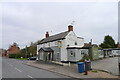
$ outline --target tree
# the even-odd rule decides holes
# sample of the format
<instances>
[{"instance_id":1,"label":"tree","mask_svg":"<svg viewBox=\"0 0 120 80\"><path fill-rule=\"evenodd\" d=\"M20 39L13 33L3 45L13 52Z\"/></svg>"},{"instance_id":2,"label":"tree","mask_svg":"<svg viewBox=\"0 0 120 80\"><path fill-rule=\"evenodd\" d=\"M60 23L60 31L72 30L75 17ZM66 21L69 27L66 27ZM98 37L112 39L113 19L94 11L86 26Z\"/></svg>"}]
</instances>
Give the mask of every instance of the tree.
<instances>
[{"instance_id":1,"label":"tree","mask_svg":"<svg viewBox=\"0 0 120 80\"><path fill-rule=\"evenodd\" d=\"M37 48L37 46L29 46L28 48L28 52L29 56L31 52L32 56L36 56Z\"/></svg>"},{"instance_id":2,"label":"tree","mask_svg":"<svg viewBox=\"0 0 120 80\"><path fill-rule=\"evenodd\" d=\"M104 37L104 39L103 44L102 42L99 46L104 49L105 48L116 48L116 45L114 39L112 38L113 37L108 35Z\"/></svg>"}]
</instances>

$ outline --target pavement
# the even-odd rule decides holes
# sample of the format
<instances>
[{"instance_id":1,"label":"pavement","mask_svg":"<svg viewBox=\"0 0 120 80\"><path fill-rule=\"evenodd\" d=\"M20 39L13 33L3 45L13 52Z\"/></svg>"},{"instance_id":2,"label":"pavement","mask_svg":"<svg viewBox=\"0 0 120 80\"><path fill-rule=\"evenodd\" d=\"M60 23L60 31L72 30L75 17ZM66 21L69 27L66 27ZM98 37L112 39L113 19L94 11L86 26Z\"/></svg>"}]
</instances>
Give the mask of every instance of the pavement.
<instances>
[{"instance_id":1,"label":"pavement","mask_svg":"<svg viewBox=\"0 0 120 80\"><path fill-rule=\"evenodd\" d=\"M50 62L36 61L28 61L26 64L30 66L45 70L52 72L58 73L69 77L76 78L80 78L84 79L91 78L118 78L120 77L111 74L107 72L103 72L103 71L97 69L96 71L98 72L94 72L93 70L88 72L88 75L84 75L84 73L78 73L78 68L77 64L73 64L69 65L70 64L64 64L64 66L57 64L55 64Z\"/></svg>"},{"instance_id":2,"label":"pavement","mask_svg":"<svg viewBox=\"0 0 120 80\"><path fill-rule=\"evenodd\" d=\"M68 78L70 77L59 74L51 72L45 70L32 67L24 64L25 63L29 60L19 60L6 58L2 58L2 78L8 78L8 80L18 80L16 79L10 79L13 78L25 78L25 79L26 80L26 78L28 78L31 80L37 80L34 78Z\"/></svg>"}]
</instances>

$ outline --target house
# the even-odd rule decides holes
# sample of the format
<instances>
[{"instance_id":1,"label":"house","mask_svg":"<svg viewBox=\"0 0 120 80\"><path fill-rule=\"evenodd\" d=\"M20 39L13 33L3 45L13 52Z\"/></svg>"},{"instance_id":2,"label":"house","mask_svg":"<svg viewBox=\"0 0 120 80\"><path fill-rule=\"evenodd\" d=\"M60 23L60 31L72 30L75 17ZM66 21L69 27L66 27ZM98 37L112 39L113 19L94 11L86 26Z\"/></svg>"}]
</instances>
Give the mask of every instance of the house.
<instances>
[{"instance_id":1,"label":"house","mask_svg":"<svg viewBox=\"0 0 120 80\"><path fill-rule=\"evenodd\" d=\"M114 56L119 56L120 54L120 48L114 48L113 50L112 48L111 54Z\"/></svg>"},{"instance_id":2,"label":"house","mask_svg":"<svg viewBox=\"0 0 120 80\"><path fill-rule=\"evenodd\" d=\"M110 49L103 49L104 58L107 57L113 56L112 55L111 51L113 50Z\"/></svg>"},{"instance_id":3,"label":"house","mask_svg":"<svg viewBox=\"0 0 120 80\"><path fill-rule=\"evenodd\" d=\"M2 56L7 56L7 51L3 49L2 50Z\"/></svg>"},{"instance_id":4,"label":"house","mask_svg":"<svg viewBox=\"0 0 120 80\"><path fill-rule=\"evenodd\" d=\"M101 49L100 48L99 53L101 56L102 57L106 58L107 57L112 57L120 55L120 48L112 48L110 49Z\"/></svg>"},{"instance_id":5,"label":"house","mask_svg":"<svg viewBox=\"0 0 120 80\"><path fill-rule=\"evenodd\" d=\"M117 48L120 48L120 44L119 45L118 43Z\"/></svg>"},{"instance_id":6,"label":"house","mask_svg":"<svg viewBox=\"0 0 120 80\"><path fill-rule=\"evenodd\" d=\"M74 62L78 61L82 58L81 54L82 56L82 51L84 51L84 49L80 49L84 46L84 38L80 37L77 37L73 30L73 26L71 25L69 25L68 28L68 30L66 31L55 35L49 36L49 33L47 32L46 31L45 38L41 40L39 44L37 46L37 60L49 61L53 61L66 62L70 61Z\"/></svg>"},{"instance_id":7,"label":"house","mask_svg":"<svg viewBox=\"0 0 120 80\"><path fill-rule=\"evenodd\" d=\"M7 51L7 56L9 56L9 54L16 54L20 52L20 49L16 43L13 43L13 45L11 45Z\"/></svg>"},{"instance_id":8,"label":"house","mask_svg":"<svg viewBox=\"0 0 120 80\"><path fill-rule=\"evenodd\" d=\"M0 56L7 56L7 51L4 49L0 49Z\"/></svg>"},{"instance_id":9,"label":"house","mask_svg":"<svg viewBox=\"0 0 120 80\"><path fill-rule=\"evenodd\" d=\"M81 48L86 49L88 49L88 54L91 60L94 60L99 59L98 46L96 44L92 44L91 42L89 43L84 43L84 46Z\"/></svg>"},{"instance_id":10,"label":"house","mask_svg":"<svg viewBox=\"0 0 120 80\"><path fill-rule=\"evenodd\" d=\"M98 49L99 59L103 59L104 58L104 54L102 49Z\"/></svg>"}]
</instances>

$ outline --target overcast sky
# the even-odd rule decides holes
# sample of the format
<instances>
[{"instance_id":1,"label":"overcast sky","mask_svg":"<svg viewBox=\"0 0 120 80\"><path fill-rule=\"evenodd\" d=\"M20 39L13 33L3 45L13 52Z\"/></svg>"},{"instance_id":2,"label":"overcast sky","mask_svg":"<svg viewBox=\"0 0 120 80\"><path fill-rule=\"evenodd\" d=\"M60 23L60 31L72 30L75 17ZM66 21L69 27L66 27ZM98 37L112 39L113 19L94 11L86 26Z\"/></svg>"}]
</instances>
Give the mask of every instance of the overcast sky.
<instances>
[{"instance_id":1,"label":"overcast sky","mask_svg":"<svg viewBox=\"0 0 120 80\"><path fill-rule=\"evenodd\" d=\"M105 35L109 35L113 37L116 41L117 43L118 39L118 10L118 3L116 2L76 2L72 3L68 2L36 2L32 3L28 2L17 2L19 3L14 2L8 3L3 3L2 9L3 7L2 14L2 43L0 47L1 48L2 47L6 49L14 42L19 43L17 44L21 47L19 48L24 48L25 46L30 44L32 42L36 42L34 41L40 40L45 37L45 32L48 31L50 35L52 35L58 33L63 32L67 30L67 26L73 21L75 21L74 25L74 32L75 32L77 36L82 37L84 38L85 42L89 42L91 38L92 40L93 38L93 43L101 44L99 43L103 42L103 40Z\"/></svg>"}]
</instances>

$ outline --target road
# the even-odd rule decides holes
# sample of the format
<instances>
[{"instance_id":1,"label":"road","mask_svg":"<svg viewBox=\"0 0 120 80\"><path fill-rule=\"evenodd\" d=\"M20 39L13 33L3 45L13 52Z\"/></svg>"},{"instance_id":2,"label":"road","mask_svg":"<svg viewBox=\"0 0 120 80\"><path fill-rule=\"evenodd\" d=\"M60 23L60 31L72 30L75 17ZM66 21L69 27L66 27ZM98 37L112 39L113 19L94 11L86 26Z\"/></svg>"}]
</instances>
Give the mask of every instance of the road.
<instances>
[{"instance_id":1,"label":"road","mask_svg":"<svg viewBox=\"0 0 120 80\"><path fill-rule=\"evenodd\" d=\"M65 76L55 73L50 72L36 68L28 66L22 63L25 63L27 61L23 60L18 60L6 58L2 58L2 78L29 78L33 79L36 78L67 78L69 77Z\"/></svg>"}]
</instances>

